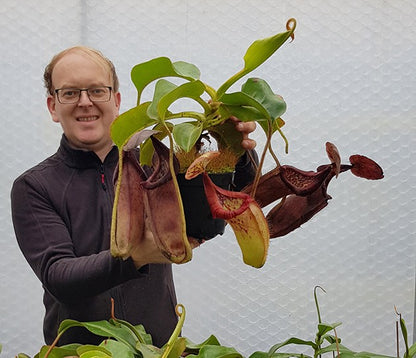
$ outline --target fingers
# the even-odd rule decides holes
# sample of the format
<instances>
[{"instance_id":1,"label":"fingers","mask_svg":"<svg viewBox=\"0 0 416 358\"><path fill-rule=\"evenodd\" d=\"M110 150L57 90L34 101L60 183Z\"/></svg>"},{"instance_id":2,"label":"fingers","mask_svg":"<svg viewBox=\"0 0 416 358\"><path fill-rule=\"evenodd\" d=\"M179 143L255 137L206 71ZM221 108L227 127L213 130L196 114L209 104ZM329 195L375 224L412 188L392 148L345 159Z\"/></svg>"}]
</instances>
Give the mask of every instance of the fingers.
<instances>
[{"instance_id":1,"label":"fingers","mask_svg":"<svg viewBox=\"0 0 416 358\"><path fill-rule=\"evenodd\" d=\"M256 122L243 122L241 121L237 118L233 116L229 119L234 122L236 130L242 133L243 138L241 144L242 147L246 150L253 150L256 146L256 141L252 139L249 138L249 134L253 132L256 128Z\"/></svg>"},{"instance_id":2,"label":"fingers","mask_svg":"<svg viewBox=\"0 0 416 358\"><path fill-rule=\"evenodd\" d=\"M188 236L188 240L190 244L192 249L194 249L200 246L204 241L205 240L199 240L195 238Z\"/></svg>"},{"instance_id":3,"label":"fingers","mask_svg":"<svg viewBox=\"0 0 416 358\"><path fill-rule=\"evenodd\" d=\"M256 143L257 144L255 140L247 138L242 140L241 145L245 150L250 151L248 150L252 150L256 147Z\"/></svg>"}]
</instances>

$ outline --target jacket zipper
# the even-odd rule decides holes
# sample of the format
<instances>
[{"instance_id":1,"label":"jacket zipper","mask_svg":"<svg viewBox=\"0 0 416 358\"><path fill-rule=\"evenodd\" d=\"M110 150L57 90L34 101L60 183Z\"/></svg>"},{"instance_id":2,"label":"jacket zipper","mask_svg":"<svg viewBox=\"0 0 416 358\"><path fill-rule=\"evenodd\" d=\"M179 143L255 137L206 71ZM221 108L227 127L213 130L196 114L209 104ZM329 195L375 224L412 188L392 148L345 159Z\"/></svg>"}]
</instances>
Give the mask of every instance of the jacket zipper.
<instances>
[{"instance_id":1,"label":"jacket zipper","mask_svg":"<svg viewBox=\"0 0 416 358\"><path fill-rule=\"evenodd\" d=\"M106 187L105 180L104 167L101 163L100 167L101 181L101 182L103 190L106 191L107 188Z\"/></svg>"}]
</instances>

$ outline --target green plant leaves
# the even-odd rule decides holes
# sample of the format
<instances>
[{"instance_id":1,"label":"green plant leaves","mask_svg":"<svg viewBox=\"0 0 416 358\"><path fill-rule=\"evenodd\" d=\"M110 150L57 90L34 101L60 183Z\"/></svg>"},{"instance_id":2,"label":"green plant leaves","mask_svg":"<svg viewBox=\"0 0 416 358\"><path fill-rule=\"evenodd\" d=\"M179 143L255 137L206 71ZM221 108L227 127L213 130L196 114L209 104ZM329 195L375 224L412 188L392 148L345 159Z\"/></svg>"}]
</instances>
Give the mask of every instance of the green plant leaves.
<instances>
[{"instance_id":1,"label":"green plant leaves","mask_svg":"<svg viewBox=\"0 0 416 358\"><path fill-rule=\"evenodd\" d=\"M280 128L284 123L280 117L286 110L286 104L282 97L274 93L271 88L265 80L257 78L249 78L242 86L242 91L222 95L220 99L222 103L220 108L224 108L231 114L243 121L254 121L258 122L265 132L272 134L278 130L280 133ZM286 142L286 138L281 134Z\"/></svg>"},{"instance_id":2,"label":"green plant leaves","mask_svg":"<svg viewBox=\"0 0 416 358\"><path fill-rule=\"evenodd\" d=\"M256 109L265 119L269 119L270 115L265 107L261 103L251 96L243 92L233 92L235 93L225 94L221 98L221 102L225 105L229 105L240 106L241 108L248 107L252 107Z\"/></svg>"},{"instance_id":3,"label":"green plant leaves","mask_svg":"<svg viewBox=\"0 0 416 358\"><path fill-rule=\"evenodd\" d=\"M275 94L269 85L265 80L258 78L249 78L242 86L242 92L250 96L258 101L265 109L273 122L275 120L284 114L286 110L286 104L282 97Z\"/></svg>"},{"instance_id":4,"label":"green plant leaves","mask_svg":"<svg viewBox=\"0 0 416 358\"><path fill-rule=\"evenodd\" d=\"M111 355L113 354L103 347L99 346L87 345L83 345L85 346L80 346L77 350L77 355L81 358L110 358L114 355Z\"/></svg>"},{"instance_id":5,"label":"green plant leaves","mask_svg":"<svg viewBox=\"0 0 416 358\"><path fill-rule=\"evenodd\" d=\"M73 356L77 356L77 348L81 346L82 345L67 345L69 346L55 347L49 352L48 358L61 358ZM50 348L49 346L43 346L35 357L36 358L44 358L48 352Z\"/></svg>"},{"instance_id":6,"label":"green plant leaves","mask_svg":"<svg viewBox=\"0 0 416 358\"><path fill-rule=\"evenodd\" d=\"M153 118L163 120L167 117L169 106L179 99L184 98L189 98L194 100L199 103L203 103L200 97L205 91L205 86L200 80L185 83L178 86L166 80L162 79L156 83L154 95L151 105L148 110L148 115ZM185 112L184 117L188 113L191 115L195 112ZM204 116L200 115L200 119L202 120Z\"/></svg>"},{"instance_id":7,"label":"green plant leaves","mask_svg":"<svg viewBox=\"0 0 416 358\"><path fill-rule=\"evenodd\" d=\"M202 131L202 124L199 122L186 122L176 125L173 129L173 136L175 141L178 146L188 153L195 144L201 135Z\"/></svg>"},{"instance_id":8,"label":"green plant leaves","mask_svg":"<svg viewBox=\"0 0 416 358\"><path fill-rule=\"evenodd\" d=\"M274 353L279 349L285 346L293 344L298 345L304 345L312 347L314 349L316 349L316 343L312 341L308 341L295 337L291 337L285 341L277 344L271 347L269 351L269 354L273 354Z\"/></svg>"},{"instance_id":9,"label":"green plant leaves","mask_svg":"<svg viewBox=\"0 0 416 358\"><path fill-rule=\"evenodd\" d=\"M138 97L137 104L139 104L141 95L145 87L150 83L157 79L164 77L178 77L186 79L190 81L199 79L200 73L199 69L195 65L181 61L172 63L170 59L166 57L159 57L134 66L131 72L131 78L138 92Z\"/></svg>"},{"instance_id":10,"label":"green plant leaves","mask_svg":"<svg viewBox=\"0 0 416 358\"><path fill-rule=\"evenodd\" d=\"M111 136L114 143L121 149L124 144L128 138L138 131L139 131L157 123L157 120L148 116L147 112L149 105L150 107L151 102L146 102L134 107L118 116L113 122L111 126Z\"/></svg>"},{"instance_id":11,"label":"green plant leaves","mask_svg":"<svg viewBox=\"0 0 416 358\"><path fill-rule=\"evenodd\" d=\"M133 358L137 357L137 355L132 349L121 342L117 341L113 339L107 339L100 344L100 347L104 347L107 351L111 352L113 358L114 357Z\"/></svg>"},{"instance_id":12,"label":"green plant leaves","mask_svg":"<svg viewBox=\"0 0 416 358\"><path fill-rule=\"evenodd\" d=\"M166 80L162 79L156 83L154 95L152 102L148 109L148 116L164 123L169 114L168 108L176 101L182 98L189 98L194 100L199 103L202 103L200 96L205 92L205 86L200 80L185 83L178 86ZM191 122L177 124L173 130L174 139L177 145L187 152L193 147L200 136L203 128L202 123L204 114L195 112L189 112L187 113L182 113L181 117L194 117L198 119L195 123Z\"/></svg>"},{"instance_id":13,"label":"green plant leaves","mask_svg":"<svg viewBox=\"0 0 416 358\"><path fill-rule=\"evenodd\" d=\"M112 337L128 346L130 346L132 351L134 352L137 339L134 332L129 328L122 324L111 321L80 322L73 320L64 320L61 324L58 330L58 334L64 333L68 329L74 327L83 327L87 329L91 332L99 336L106 337Z\"/></svg>"},{"instance_id":14,"label":"green plant leaves","mask_svg":"<svg viewBox=\"0 0 416 358\"><path fill-rule=\"evenodd\" d=\"M192 353L197 354L200 349L205 345L220 345L219 341L214 335L210 335L206 340L201 343L197 344L196 344L192 342L188 339L186 339L186 350L188 353Z\"/></svg>"},{"instance_id":15,"label":"green plant leaves","mask_svg":"<svg viewBox=\"0 0 416 358\"><path fill-rule=\"evenodd\" d=\"M242 358L244 357L233 348L219 345L205 345L203 346L202 346L197 355L191 354L186 357L208 358Z\"/></svg>"},{"instance_id":16,"label":"green plant leaves","mask_svg":"<svg viewBox=\"0 0 416 358\"><path fill-rule=\"evenodd\" d=\"M336 322L338 323L331 324L319 323L318 325L318 329L317 336L321 337L324 336L324 335L340 325L341 325L341 322Z\"/></svg>"},{"instance_id":17,"label":"green plant leaves","mask_svg":"<svg viewBox=\"0 0 416 358\"><path fill-rule=\"evenodd\" d=\"M131 78L137 90L138 95L137 106L119 116L114 122L111 129L111 135L115 144L120 147L125 143L132 134L143 129L157 125L164 127L163 131L169 138L171 150L175 144L187 153L194 147L204 130L214 135L216 140L220 142L219 147L228 146L236 155L240 155L244 152L241 147L242 134L235 130L229 130L229 126L224 124L230 116L234 116L243 121L257 121L267 134L267 147L270 143L270 137L275 131L279 131L287 145L287 141L279 129L284 122L280 119L280 115L284 113L286 105L282 98L274 94L270 87L264 80L256 79L249 79L243 86L241 92L231 93L226 93L229 87L239 79L252 71L264 62L283 45L286 40L293 35L296 23L295 19L290 19L286 25L287 31L262 39L253 42L246 51L243 59L244 65L243 69L231 77L217 90L200 80L200 71L195 65L182 61L172 62L168 57L158 57L134 66L131 72ZM168 110L174 102L185 98L190 99L202 106L202 111L185 110L178 113L172 113ZM156 80L152 101L140 103L143 91L148 85ZM152 149L148 142L141 146L141 164L147 164L152 153ZM179 78L185 83L178 85L165 79L170 77ZM173 123L175 119L185 119L195 119L184 122ZM203 93L210 97L209 101L202 99Z\"/></svg>"},{"instance_id":18,"label":"green plant leaves","mask_svg":"<svg viewBox=\"0 0 416 358\"><path fill-rule=\"evenodd\" d=\"M262 64L282 46L286 41L290 37L294 30L294 27L292 29L282 33L279 33L273 36L264 39L260 39L253 42L247 50L244 59L244 70L250 72Z\"/></svg>"},{"instance_id":19,"label":"green plant leaves","mask_svg":"<svg viewBox=\"0 0 416 358\"><path fill-rule=\"evenodd\" d=\"M287 23L288 31L266 38L257 40L250 45L244 56L244 68L226 81L217 91L218 96L219 98L226 92L228 88L245 75L251 72L262 64L284 44L288 38L292 36L296 26L296 22L294 19L290 19Z\"/></svg>"}]
</instances>

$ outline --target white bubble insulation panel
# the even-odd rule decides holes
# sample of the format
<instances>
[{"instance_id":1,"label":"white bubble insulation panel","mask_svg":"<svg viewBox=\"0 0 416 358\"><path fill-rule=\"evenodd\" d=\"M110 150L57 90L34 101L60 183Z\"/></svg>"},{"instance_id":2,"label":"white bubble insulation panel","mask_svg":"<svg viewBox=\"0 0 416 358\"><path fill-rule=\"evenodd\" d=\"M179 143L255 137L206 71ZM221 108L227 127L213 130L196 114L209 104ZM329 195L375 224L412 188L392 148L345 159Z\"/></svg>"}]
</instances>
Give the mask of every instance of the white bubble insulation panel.
<instances>
[{"instance_id":1,"label":"white bubble insulation panel","mask_svg":"<svg viewBox=\"0 0 416 358\"><path fill-rule=\"evenodd\" d=\"M267 79L273 90L283 96L287 104L283 130L289 141L288 155L279 136L274 137L273 145L282 163L309 170L328 162L325 150L325 141L336 143L344 163L352 153L367 155L383 166L385 178L379 181L367 181L346 173L330 183L329 193L333 198L326 208L307 223L287 236L271 241L267 262L263 268L255 269L243 264L237 243L228 226L225 234L195 249L192 262L174 268L178 300L188 311L182 334L199 343L213 333L223 345L234 347L246 357L258 350L266 351L273 345L294 336L307 340L315 338L317 315L313 297L314 286L320 285L327 292L318 291L322 321L343 323L336 331L346 346L356 351L367 351L396 356L395 306L407 323L410 343L414 340L416 219L416 26L416 2L409 0L315 0L210 0L146 0L12 1L0 0L0 67L2 112L0 138L1 148L0 207L0 331L1 357L13 357L21 351L33 357L43 344L42 331L43 310L41 285L25 261L16 243L10 216L10 190L13 180L22 172L56 151L62 131L48 113L42 79L44 67L55 53L67 47L80 44L98 48L116 64L121 83L122 112L136 105L136 91L130 79L130 70L135 64L160 56L190 62L200 67L202 80L216 87L241 68L245 51L254 40L285 31L286 21L293 16L297 21L294 41L286 44L251 75ZM253 136L260 151L265 139L258 128ZM272 169L274 160L267 157L265 171Z\"/></svg>"}]
</instances>

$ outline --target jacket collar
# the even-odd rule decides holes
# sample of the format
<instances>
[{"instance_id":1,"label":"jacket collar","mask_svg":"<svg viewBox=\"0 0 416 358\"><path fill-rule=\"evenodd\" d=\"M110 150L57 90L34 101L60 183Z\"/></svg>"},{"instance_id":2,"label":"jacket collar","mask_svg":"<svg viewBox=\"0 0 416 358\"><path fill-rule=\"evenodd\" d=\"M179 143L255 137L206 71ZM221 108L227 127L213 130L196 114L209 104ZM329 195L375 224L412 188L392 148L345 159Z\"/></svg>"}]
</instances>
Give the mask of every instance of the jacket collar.
<instances>
[{"instance_id":1,"label":"jacket collar","mask_svg":"<svg viewBox=\"0 0 416 358\"><path fill-rule=\"evenodd\" d=\"M99 157L92 151L81 150L72 148L69 143L65 135L62 135L60 146L58 150L58 155L60 155L65 163L70 167L82 169L89 168L94 168L102 164L110 165L111 164L116 164L118 160L118 150L115 144L106 157L103 164Z\"/></svg>"}]
</instances>

